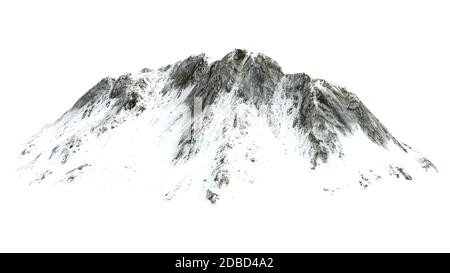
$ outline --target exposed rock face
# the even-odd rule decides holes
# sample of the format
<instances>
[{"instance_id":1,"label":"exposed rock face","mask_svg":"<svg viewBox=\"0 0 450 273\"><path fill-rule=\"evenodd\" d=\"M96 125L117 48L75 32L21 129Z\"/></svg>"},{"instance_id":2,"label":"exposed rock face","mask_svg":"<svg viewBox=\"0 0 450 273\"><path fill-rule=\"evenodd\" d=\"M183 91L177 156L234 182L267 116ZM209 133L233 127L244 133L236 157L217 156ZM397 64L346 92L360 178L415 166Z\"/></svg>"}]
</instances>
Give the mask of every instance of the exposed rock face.
<instances>
[{"instance_id":1,"label":"exposed rock face","mask_svg":"<svg viewBox=\"0 0 450 273\"><path fill-rule=\"evenodd\" d=\"M265 151L280 147L278 157L293 154L306 163L306 172L327 166L331 160L347 162L348 158L345 140L361 134L371 143L359 148L364 153L366 146L372 145L381 151L394 151L402 156L414 157L418 167L427 170L436 170L435 166L427 159L417 154L408 146L397 141L381 123L354 94L343 88L323 80L312 79L304 73L284 74L280 66L272 59L264 55L236 49L217 61L210 63L204 54L190 57L184 60L157 70L145 69L136 74L126 74L116 79L104 78L78 100L73 107L54 123L48 126L31 139L21 152L22 172L41 182L51 179L64 182L75 182L80 178L100 169L100 165L107 169L108 161L114 160L115 165L126 165L126 155L131 158L142 149L151 149L145 156L151 156L161 146L166 147L167 161L167 169L195 164L194 172L202 173L199 177L191 176L190 183L198 183L209 201L214 204L218 199L219 191L231 183L242 181L253 183L259 179L257 170L278 159ZM387 159L384 168L387 176L402 177L407 180L413 179L409 172L397 162ZM355 180L364 188L383 177L367 166L367 170L357 170ZM167 182L174 185L164 196L172 198L185 185L182 180ZM106 156L102 157L102 162L96 158L109 153L116 154L119 159ZM199 101L202 115L196 118L195 110ZM112 139L127 140L115 148ZM134 124L140 134L132 133L129 124ZM114 151L125 146L131 148ZM366 156L371 156L368 149Z\"/></svg>"},{"instance_id":2,"label":"exposed rock face","mask_svg":"<svg viewBox=\"0 0 450 273\"><path fill-rule=\"evenodd\" d=\"M207 71L208 65L204 54L196 56L192 56L181 62L175 64L170 73L171 83L164 88L163 93L167 92L173 89L183 89L191 85L196 83L203 78Z\"/></svg>"}]
</instances>

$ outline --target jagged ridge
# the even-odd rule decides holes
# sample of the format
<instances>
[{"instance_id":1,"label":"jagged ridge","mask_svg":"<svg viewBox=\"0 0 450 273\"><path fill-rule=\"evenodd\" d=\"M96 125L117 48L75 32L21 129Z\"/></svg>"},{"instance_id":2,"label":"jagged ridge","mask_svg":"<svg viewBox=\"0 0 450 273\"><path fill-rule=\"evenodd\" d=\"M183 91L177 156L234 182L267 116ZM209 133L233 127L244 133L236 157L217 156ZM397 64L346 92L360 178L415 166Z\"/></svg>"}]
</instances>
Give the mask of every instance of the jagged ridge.
<instances>
[{"instance_id":1,"label":"jagged ridge","mask_svg":"<svg viewBox=\"0 0 450 273\"><path fill-rule=\"evenodd\" d=\"M308 161L309 168L314 170L334 158L345 159L346 152L342 139L361 132L374 144L385 150L392 144L405 155L414 151L409 146L401 144L391 134L355 95L344 88L319 79L312 79L304 73L284 74L280 66L272 59L262 54L255 54L244 50L236 49L221 59L210 63L204 54L190 57L184 60L157 70L145 69L136 74L127 74L115 79L109 77L101 80L75 103L73 107L54 123L46 127L29 141L21 153L22 170L31 174L34 182L42 182L52 177L58 181L75 182L77 175L95 167L95 163L89 161L95 152L87 150L88 143L93 144L100 153L102 145L109 145L105 135L114 136L116 130L124 124L136 122L144 126L160 125L159 137L173 140L173 147L167 151L172 165L179 166L211 154L207 161L211 168L199 182L211 203L217 200L220 189L229 184L233 177L253 182L255 174L250 174L260 157L265 158L264 145L255 132L267 135L287 149ZM201 101L202 114L199 133L193 135L195 119L189 119L195 112L195 100ZM402 176L408 180L412 179L405 169L389 162L389 174L398 177ZM418 155L420 166L426 170L437 168L427 159ZM365 188L368 184L370 174L360 174L359 183ZM49 168L50 162L68 170L58 174ZM165 196L170 199L183 183L177 183ZM292 135L291 141L282 141L287 135ZM153 134L155 130L146 129L148 134ZM239 175L233 173L238 168ZM380 175L374 174L376 181Z\"/></svg>"}]
</instances>

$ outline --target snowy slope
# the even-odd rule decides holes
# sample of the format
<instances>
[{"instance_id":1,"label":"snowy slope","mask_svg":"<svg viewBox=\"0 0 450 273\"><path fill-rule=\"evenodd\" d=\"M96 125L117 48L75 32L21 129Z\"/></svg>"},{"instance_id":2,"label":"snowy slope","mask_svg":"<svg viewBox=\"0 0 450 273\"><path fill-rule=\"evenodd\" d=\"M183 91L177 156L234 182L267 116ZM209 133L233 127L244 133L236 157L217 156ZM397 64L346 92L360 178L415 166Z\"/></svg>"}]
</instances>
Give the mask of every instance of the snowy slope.
<instances>
[{"instance_id":1,"label":"snowy slope","mask_svg":"<svg viewBox=\"0 0 450 273\"><path fill-rule=\"evenodd\" d=\"M363 104L356 96L343 88L322 80L312 79L306 74L284 74L276 62L262 54L251 53L244 50L234 50L220 60L211 62L202 54L156 70L144 69L138 73L103 79L76 102L74 106L55 122L45 127L29 140L19 155L19 170L22 180L30 184L49 183L108 184L143 183L162 199L170 200L182 197L202 198L214 203L218 200L238 196L258 195L257 185L280 191L295 191L297 185L311 185L327 192L350 187L368 188L372 184L390 180L407 182L437 172L436 167L427 159L407 145L399 142Z\"/></svg>"}]
</instances>

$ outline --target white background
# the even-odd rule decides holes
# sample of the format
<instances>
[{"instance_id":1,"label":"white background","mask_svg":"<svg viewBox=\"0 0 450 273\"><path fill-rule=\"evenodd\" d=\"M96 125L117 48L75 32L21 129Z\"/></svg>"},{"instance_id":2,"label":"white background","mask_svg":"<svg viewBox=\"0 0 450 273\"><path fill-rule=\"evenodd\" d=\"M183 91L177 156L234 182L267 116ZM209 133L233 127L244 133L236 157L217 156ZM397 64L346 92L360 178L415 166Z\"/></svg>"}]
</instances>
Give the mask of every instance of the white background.
<instances>
[{"instance_id":1,"label":"white background","mask_svg":"<svg viewBox=\"0 0 450 273\"><path fill-rule=\"evenodd\" d=\"M358 96L398 139L412 146L430 158L444 175L447 169L448 140L448 81L450 57L450 4L446 1L244 1L46 1L18 1L0 2L0 49L1 131L2 167L11 162L11 153L17 154L19 145L46 124L54 121L83 94L103 77L135 72L144 67L156 68L202 52L214 59L219 59L234 48L243 48L264 53L277 61L286 73L305 72L316 78L323 78L345 87ZM97 228L88 229L81 215L76 220L59 211L72 226L57 222L58 217L50 214L35 218L37 211L29 210L35 205L21 199L20 208L2 200L0 230L4 229L0 242L0 249L71 250L99 249L104 250L162 250L145 244L151 241L131 242L116 234L117 245L105 238L98 241L92 240ZM321 241L315 246L313 240L304 246L286 244L258 245L256 240L241 243L239 250L297 250L407 250L449 250L447 211L448 203L439 204L442 213L430 214L424 209L423 214L430 218L418 220L411 241L406 237L396 242L387 230L376 240L359 244L356 238ZM223 248L206 244L195 247L189 238L182 243L170 245L170 250L234 250L239 244L233 241ZM22 197L22 191L7 193L11 200ZM427 204L433 201L433 195L428 195L419 203ZM132 234L132 227L121 223L120 228ZM53 209L59 205L47 203L41 209ZM65 235L78 234L77 239L69 240ZM67 210L75 214L79 212L75 206ZM434 240L426 240L424 233L433 236ZM164 225L158 230L164 233Z\"/></svg>"}]
</instances>

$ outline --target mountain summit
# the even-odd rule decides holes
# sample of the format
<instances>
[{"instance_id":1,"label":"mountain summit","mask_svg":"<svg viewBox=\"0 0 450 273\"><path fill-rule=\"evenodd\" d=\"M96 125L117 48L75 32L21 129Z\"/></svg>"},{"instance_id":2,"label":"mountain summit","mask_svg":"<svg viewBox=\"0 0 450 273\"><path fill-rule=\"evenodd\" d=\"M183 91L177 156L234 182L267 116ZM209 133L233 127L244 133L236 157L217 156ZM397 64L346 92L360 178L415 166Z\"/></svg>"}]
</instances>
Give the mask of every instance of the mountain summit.
<instances>
[{"instance_id":1,"label":"mountain summit","mask_svg":"<svg viewBox=\"0 0 450 273\"><path fill-rule=\"evenodd\" d=\"M415 176L437 171L432 163L409 146L398 141L352 92L324 80L310 78L306 73L285 74L275 61L264 55L236 49L219 60L211 62L203 53L155 70L145 68L138 73L123 75L117 78L104 78L94 86L55 122L45 127L28 141L20 154L20 172L25 181L34 183L81 183L141 181L152 185L161 197L169 200L184 192L193 192L215 204L227 188L262 183L276 184L278 180L286 179L296 183L314 183L327 192L355 185L364 189L375 183L391 180L413 180Z\"/></svg>"}]
</instances>

